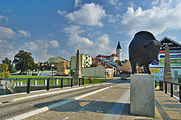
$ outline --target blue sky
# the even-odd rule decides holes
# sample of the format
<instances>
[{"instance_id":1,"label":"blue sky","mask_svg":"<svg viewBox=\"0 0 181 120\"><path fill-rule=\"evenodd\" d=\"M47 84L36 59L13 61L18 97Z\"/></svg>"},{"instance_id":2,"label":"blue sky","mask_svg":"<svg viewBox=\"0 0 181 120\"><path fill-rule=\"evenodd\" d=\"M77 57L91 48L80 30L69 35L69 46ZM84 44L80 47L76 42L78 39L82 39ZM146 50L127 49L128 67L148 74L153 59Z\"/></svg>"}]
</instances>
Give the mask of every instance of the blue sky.
<instances>
[{"instance_id":1,"label":"blue sky","mask_svg":"<svg viewBox=\"0 0 181 120\"><path fill-rule=\"evenodd\" d=\"M107 0L0 0L0 61L6 57L13 60L14 55L21 49L31 52L36 62L41 61L47 61L49 57L53 57L60 56L70 60L70 57L76 54L76 50L79 49L81 53L88 54L94 57L99 54L109 55L116 52L115 51L118 41L120 41L122 49L122 55L123 59L128 59L128 46L133 37L136 32L144 30L152 32L159 41L165 36L177 41L177 42L181 42L181 13L180 15L181 7L181 0Z\"/></svg>"}]
</instances>

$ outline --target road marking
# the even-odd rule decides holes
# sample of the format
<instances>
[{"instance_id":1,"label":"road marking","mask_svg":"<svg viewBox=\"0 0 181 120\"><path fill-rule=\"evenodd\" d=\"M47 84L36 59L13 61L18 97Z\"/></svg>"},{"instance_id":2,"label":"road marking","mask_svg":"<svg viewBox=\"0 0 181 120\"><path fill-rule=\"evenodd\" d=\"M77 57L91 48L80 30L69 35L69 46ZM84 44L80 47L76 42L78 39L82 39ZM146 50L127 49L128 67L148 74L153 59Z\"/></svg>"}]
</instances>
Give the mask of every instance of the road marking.
<instances>
[{"instance_id":1,"label":"road marking","mask_svg":"<svg viewBox=\"0 0 181 120\"><path fill-rule=\"evenodd\" d=\"M74 98L61 101L58 102L47 106L42 108L40 108L36 110L31 111L20 115L18 115L14 117L7 119L5 120L21 120L37 114L44 112L59 106L72 102L72 101L80 99L96 93L99 92L100 92L109 88L110 87L106 87L89 93L87 93L83 95L75 97Z\"/></svg>"},{"instance_id":2,"label":"road marking","mask_svg":"<svg viewBox=\"0 0 181 120\"><path fill-rule=\"evenodd\" d=\"M130 89L129 89L125 91L123 95L122 95L118 101L116 101L116 102L112 108L113 109L110 109L106 115L105 114L104 120L118 120L120 118L120 114L121 115L124 108L126 104L125 102L127 102L130 95Z\"/></svg>"}]
</instances>

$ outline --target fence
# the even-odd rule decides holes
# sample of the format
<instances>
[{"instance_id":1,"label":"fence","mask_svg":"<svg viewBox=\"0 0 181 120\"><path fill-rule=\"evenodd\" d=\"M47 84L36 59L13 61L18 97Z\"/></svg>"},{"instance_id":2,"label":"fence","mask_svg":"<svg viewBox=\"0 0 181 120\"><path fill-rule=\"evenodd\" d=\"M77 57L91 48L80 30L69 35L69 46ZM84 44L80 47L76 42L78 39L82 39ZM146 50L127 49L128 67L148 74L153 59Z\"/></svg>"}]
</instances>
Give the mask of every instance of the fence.
<instances>
[{"instance_id":1,"label":"fence","mask_svg":"<svg viewBox=\"0 0 181 120\"><path fill-rule=\"evenodd\" d=\"M181 102L181 83L170 82L164 81L160 81L159 84L159 88L161 91L165 90L165 94L166 93L170 92L170 96L173 97L174 94L174 92L179 99L179 102ZM179 90L178 88L179 86ZM174 89L175 87L175 91Z\"/></svg>"},{"instance_id":2,"label":"fence","mask_svg":"<svg viewBox=\"0 0 181 120\"><path fill-rule=\"evenodd\" d=\"M74 85L74 79L71 77L68 77L64 78L0 78L0 82L2 80L7 81L9 80L10 81L14 80L19 81L26 80L26 92L29 93L30 93L31 89L31 81L34 81L34 86L36 87L37 83L36 81L35 83L35 80L44 80L44 86L46 86L46 88L47 92L50 88L50 80L55 80L55 85L52 84L52 86L60 86L60 88L63 88L64 86L69 86L73 87ZM84 78L79 78L79 87L81 84L84 85ZM64 84L64 80L67 80L67 84L66 85ZM58 85L58 81L60 81L60 85ZM70 85L69 83L70 81Z\"/></svg>"}]
</instances>

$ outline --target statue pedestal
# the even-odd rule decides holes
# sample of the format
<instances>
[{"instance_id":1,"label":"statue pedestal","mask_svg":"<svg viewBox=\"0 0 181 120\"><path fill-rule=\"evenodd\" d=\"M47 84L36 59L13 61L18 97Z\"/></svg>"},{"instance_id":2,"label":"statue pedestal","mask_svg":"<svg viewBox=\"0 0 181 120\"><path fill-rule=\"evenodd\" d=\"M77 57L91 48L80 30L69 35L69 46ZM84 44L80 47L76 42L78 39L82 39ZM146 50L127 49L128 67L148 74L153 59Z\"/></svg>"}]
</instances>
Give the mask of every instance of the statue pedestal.
<instances>
[{"instance_id":1,"label":"statue pedestal","mask_svg":"<svg viewBox=\"0 0 181 120\"><path fill-rule=\"evenodd\" d=\"M153 75L143 74L133 74L135 75L131 75L131 79L130 94L130 101L131 105L130 106L130 110L131 114L136 115L152 117L156 116L155 115L155 93L154 95L155 89L155 80Z\"/></svg>"}]
</instances>

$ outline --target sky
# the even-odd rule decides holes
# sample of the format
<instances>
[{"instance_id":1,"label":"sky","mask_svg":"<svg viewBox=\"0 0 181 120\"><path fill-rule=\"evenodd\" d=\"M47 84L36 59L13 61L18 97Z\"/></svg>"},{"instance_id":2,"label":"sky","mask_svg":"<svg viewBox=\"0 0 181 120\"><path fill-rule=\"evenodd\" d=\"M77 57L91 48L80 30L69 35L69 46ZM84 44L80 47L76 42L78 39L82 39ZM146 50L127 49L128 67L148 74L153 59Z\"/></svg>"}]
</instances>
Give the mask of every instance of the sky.
<instances>
[{"instance_id":1,"label":"sky","mask_svg":"<svg viewBox=\"0 0 181 120\"><path fill-rule=\"evenodd\" d=\"M81 54L88 54L95 58L98 54L109 55L116 53L116 47L119 40L122 48L122 59L128 59L128 47L135 34L140 31L148 31L153 33L157 40L161 40L165 37L168 37L176 41L181 43L181 1L179 0L0 0L0 61L6 57L12 60L14 59L14 55L18 53L19 50L23 50L31 52L36 62L45 62L51 57L62 57L70 61L71 56L75 56L78 48Z\"/></svg>"}]
</instances>

